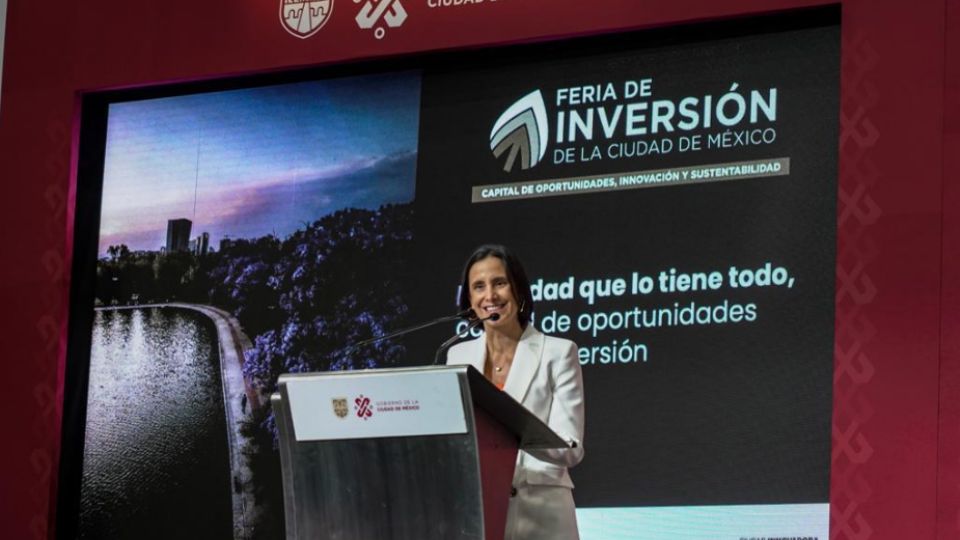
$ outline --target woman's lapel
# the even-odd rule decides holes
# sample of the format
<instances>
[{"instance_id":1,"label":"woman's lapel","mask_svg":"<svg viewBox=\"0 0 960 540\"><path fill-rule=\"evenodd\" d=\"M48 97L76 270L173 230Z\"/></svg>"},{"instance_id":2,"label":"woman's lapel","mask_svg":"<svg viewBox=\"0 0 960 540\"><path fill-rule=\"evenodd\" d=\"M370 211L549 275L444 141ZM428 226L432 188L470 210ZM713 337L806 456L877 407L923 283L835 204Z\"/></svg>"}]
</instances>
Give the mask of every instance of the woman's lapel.
<instances>
[{"instance_id":1,"label":"woman's lapel","mask_svg":"<svg viewBox=\"0 0 960 540\"><path fill-rule=\"evenodd\" d=\"M486 358L486 343L485 334L481 334L479 338L466 342L470 349L467 354L469 365L473 366L479 373L484 374L484 366Z\"/></svg>"},{"instance_id":2,"label":"woman's lapel","mask_svg":"<svg viewBox=\"0 0 960 540\"><path fill-rule=\"evenodd\" d=\"M543 351L544 341L544 335L535 329L530 322L525 330L518 344L512 365L505 384L504 391L518 402L522 402L538 369ZM481 356L481 367L483 359Z\"/></svg>"}]
</instances>

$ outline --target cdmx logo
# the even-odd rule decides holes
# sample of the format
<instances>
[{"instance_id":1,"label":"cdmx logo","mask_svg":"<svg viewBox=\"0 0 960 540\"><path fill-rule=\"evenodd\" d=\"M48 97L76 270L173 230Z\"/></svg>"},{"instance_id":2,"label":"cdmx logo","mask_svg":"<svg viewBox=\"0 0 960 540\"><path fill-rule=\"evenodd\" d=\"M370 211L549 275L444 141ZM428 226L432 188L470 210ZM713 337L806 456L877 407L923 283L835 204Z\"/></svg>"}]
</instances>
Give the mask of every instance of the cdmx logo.
<instances>
[{"instance_id":1,"label":"cdmx logo","mask_svg":"<svg viewBox=\"0 0 960 540\"><path fill-rule=\"evenodd\" d=\"M333 5L333 0L280 0L280 19L285 29L294 36L304 39L313 35L329 20Z\"/></svg>"},{"instance_id":2,"label":"cdmx logo","mask_svg":"<svg viewBox=\"0 0 960 540\"><path fill-rule=\"evenodd\" d=\"M383 39L386 33L386 26L392 28L400 27L407 18L407 13L400 0L366 0L355 18L359 28L366 30L374 28L374 35L376 39ZM364 0L354 0L356 4Z\"/></svg>"},{"instance_id":3,"label":"cdmx logo","mask_svg":"<svg viewBox=\"0 0 960 540\"><path fill-rule=\"evenodd\" d=\"M511 172L519 160L520 169L525 170L537 165L543 158L547 150L548 130L546 108L541 91L538 89L526 95L511 105L495 122L490 134L490 148L496 158L501 158L502 154L507 154L504 160L504 171Z\"/></svg>"},{"instance_id":4,"label":"cdmx logo","mask_svg":"<svg viewBox=\"0 0 960 540\"><path fill-rule=\"evenodd\" d=\"M373 415L374 408L369 397L366 397L362 394L354 400L356 413L359 418L366 420Z\"/></svg>"}]
</instances>

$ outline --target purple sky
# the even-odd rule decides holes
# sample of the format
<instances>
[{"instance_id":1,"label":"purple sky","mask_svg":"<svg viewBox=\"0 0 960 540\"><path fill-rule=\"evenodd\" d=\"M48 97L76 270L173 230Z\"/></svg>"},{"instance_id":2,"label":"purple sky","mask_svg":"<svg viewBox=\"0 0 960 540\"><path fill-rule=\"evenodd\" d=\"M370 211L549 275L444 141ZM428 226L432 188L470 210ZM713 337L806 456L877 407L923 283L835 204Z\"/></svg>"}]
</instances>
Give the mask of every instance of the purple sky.
<instances>
[{"instance_id":1,"label":"purple sky","mask_svg":"<svg viewBox=\"0 0 960 540\"><path fill-rule=\"evenodd\" d=\"M157 250L165 243L167 219L185 218L193 220L192 237L208 231L214 248L224 236L251 238L273 233L283 238L309 222L345 207L375 208L383 204L412 201L414 194L421 75L416 72L340 79L113 104L109 111L99 251L102 256L109 245L124 243L132 250Z\"/></svg>"}]
</instances>

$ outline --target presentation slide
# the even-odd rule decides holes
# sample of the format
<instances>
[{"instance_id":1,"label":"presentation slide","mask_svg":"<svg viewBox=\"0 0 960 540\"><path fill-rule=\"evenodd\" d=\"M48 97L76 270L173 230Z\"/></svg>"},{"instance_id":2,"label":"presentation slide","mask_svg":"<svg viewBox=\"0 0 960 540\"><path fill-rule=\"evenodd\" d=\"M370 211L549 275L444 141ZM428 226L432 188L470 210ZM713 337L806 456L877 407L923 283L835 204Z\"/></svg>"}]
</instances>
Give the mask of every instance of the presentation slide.
<instances>
[{"instance_id":1,"label":"presentation slide","mask_svg":"<svg viewBox=\"0 0 960 540\"><path fill-rule=\"evenodd\" d=\"M517 251L533 282L537 328L576 341L585 378L587 414L586 459L572 471L583 533L591 538L827 538L834 317L839 29L831 26L511 64L424 75L413 233L429 278L414 297L436 301L420 316L439 311L455 294L459 269L472 247L485 242L504 243ZM451 284L448 298L429 293L439 280Z\"/></svg>"},{"instance_id":2,"label":"presentation slide","mask_svg":"<svg viewBox=\"0 0 960 540\"><path fill-rule=\"evenodd\" d=\"M102 190L81 490L81 538L284 538L283 507L275 422L268 399L282 373L429 365L439 343L465 328L463 321L354 350L353 343L454 312L463 262L480 243L504 243L519 255L533 284L536 328L577 342L586 392L585 460L571 471L581 537L586 540L828 539L833 364L840 44L838 21L785 23L775 25L717 26L491 51L461 62L456 55L399 72L366 72L286 84L113 102L108 110L102 182L80 188Z\"/></svg>"}]
</instances>

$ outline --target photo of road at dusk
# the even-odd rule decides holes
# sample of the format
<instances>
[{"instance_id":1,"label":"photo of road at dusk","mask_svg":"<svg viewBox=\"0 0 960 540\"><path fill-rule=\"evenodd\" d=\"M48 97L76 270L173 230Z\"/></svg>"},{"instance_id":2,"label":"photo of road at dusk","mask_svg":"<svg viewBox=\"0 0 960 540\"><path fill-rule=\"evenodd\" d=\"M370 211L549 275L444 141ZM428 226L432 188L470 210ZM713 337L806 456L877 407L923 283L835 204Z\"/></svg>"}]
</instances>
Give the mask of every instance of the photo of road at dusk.
<instances>
[{"instance_id":1,"label":"photo of road at dusk","mask_svg":"<svg viewBox=\"0 0 960 540\"><path fill-rule=\"evenodd\" d=\"M275 423L269 400L281 373L381 367L395 364L406 351L401 344L381 344L353 349L347 346L403 324L407 311L404 276L412 235L421 75L402 72L113 103L108 113L87 407L79 532L81 538L147 538L284 539L282 492Z\"/></svg>"}]
</instances>

